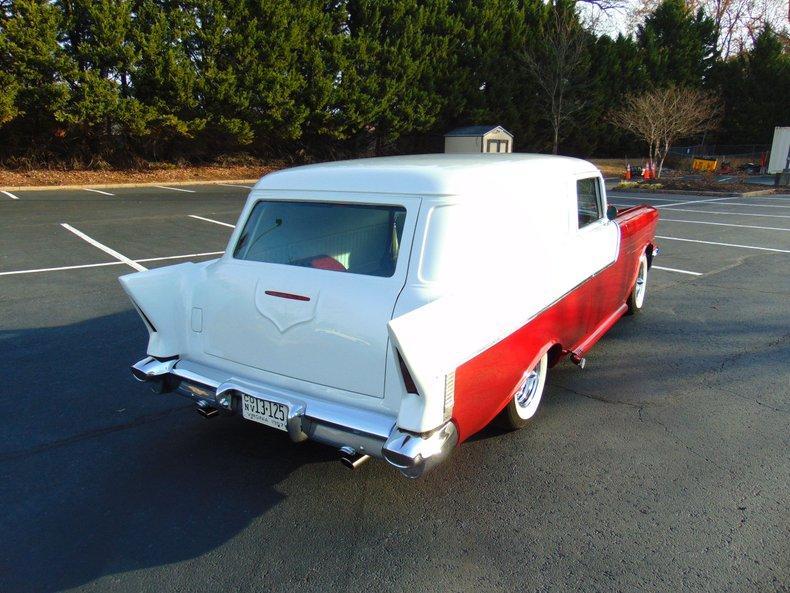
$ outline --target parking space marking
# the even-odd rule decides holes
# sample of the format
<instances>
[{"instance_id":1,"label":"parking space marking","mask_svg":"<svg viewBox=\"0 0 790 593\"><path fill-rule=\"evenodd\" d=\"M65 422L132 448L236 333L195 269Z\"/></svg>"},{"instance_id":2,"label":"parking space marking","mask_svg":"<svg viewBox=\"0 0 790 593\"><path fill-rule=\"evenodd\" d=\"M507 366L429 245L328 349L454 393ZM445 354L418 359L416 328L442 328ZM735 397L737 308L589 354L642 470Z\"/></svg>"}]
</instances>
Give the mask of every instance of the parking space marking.
<instances>
[{"instance_id":1,"label":"parking space marking","mask_svg":"<svg viewBox=\"0 0 790 593\"><path fill-rule=\"evenodd\" d=\"M735 199L734 197L724 197L720 198L715 198L703 200L695 200L673 203L674 204L661 205L655 206L658 208L671 208L677 206L691 204L702 203L715 202L719 202L724 200Z\"/></svg>"},{"instance_id":2,"label":"parking space marking","mask_svg":"<svg viewBox=\"0 0 790 593\"><path fill-rule=\"evenodd\" d=\"M199 257L217 255L221 255L225 253L224 251L215 251L217 252L212 252L196 253L180 255L149 258L134 260L137 262L148 262L163 261L177 259L184 259L194 257Z\"/></svg>"},{"instance_id":3,"label":"parking space marking","mask_svg":"<svg viewBox=\"0 0 790 593\"><path fill-rule=\"evenodd\" d=\"M725 243L683 238L656 235L656 238L679 241L713 245L758 250L771 252L786 253L790 253L790 250L786 250L766 247L746 245Z\"/></svg>"},{"instance_id":4,"label":"parking space marking","mask_svg":"<svg viewBox=\"0 0 790 593\"><path fill-rule=\"evenodd\" d=\"M19 197L10 192L4 190L0 190L0 194L1 193L15 200L19 200Z\"/></svg>"},{"instance_id":5,"label":"parking space marking","mask_svg":"<svg viewBox=\"0 0 790 593\"><path fill-rule=\"evenodd\" d=\"M115 194L108 192L100 190L87 188L83 188L87 191L96 193L109 196L114 196Z\"/></svg>"},{"instance_id":6,"label":"parking space marking","mask_svg":"<svg viewBox=\"0 0 790 593\"><path fill-rule=\"evenodd\" d=\"M750 207L773 208L779 208L790 209L790 205L785 206L783 205L776 205L770 204L772 205L749 203L744 203L731 202L724 204L720 204L727 206L746 206ZM723 198L726 199L737 199L735 198Z\"/></svg>"},{"instance_id":7,"label":"parking space marking","mask_svg":"<svg viewBox=\"0 0 790 593\"><path fill-rule=\"evenodd\" d=\"M217 185L227 187L242 188L251 189L254 187L252 186L234 184L227 184L219 183L215 185Z\"/></svg>"},{"instance_id":8,"label":"parking space marking","mask_svg":"<svg viewBox=\"0 0 790 593\"><path fill-rule=\"evenodd\" d=\"M208 218L195 215L188 215L189 217L216 224L232 228L235 228L235 225Z\"/></svg>"},{"instance_id":9,"label":"parking space marking","mask_svg":"<svg viewBox=\"0 0 790 593\"><path fill-rule=\"evenodd\" d=\"M103 251L114 258L138 271L144 271L148 269L143 266L105 245L97 241L75 228L65 223L61 223L62 227L76 235L95 247Z\"/></svg>"},{"instance_id":10,"label":"parking space marking","mask_svg":"<svg viewBox=\"0 0 790 593\"><path fill-rule=\"evenodd\" d=\"M678 208L673 210L673 212L689 212L709 214L720 215L743 216L778 218L790 218L790 215L772 214L748 213L728 211L730 212L722 211L710 211L695 209L688 209ZM626 207L626 205L613 204L616 206L621 206Z\"/></svg>"},{"instance_id":11,"label":"parking space marking","mask_svg":"<svg viewBox=\"0 0 790 593\"><path fill-rule=\"evenodd\" d=\"M653 265L650 269L655 269L665 271L678 273L690 275L695 276L699 276L703 275L702 273L684 270L672 268Z\"/></svg>"},{"instance_id":12,"label":"parking space marking","mask_svg":"<svg viewBox=\"0 0 790 593\"><path fill-rule=\"evenodd\" d=\"M0 276L39 273L101 267L109 266L124 265L126 262L118 261L107 262L88 264L35 269L19 270L0 272ZM224 251L215 252L195 253L171 256L148 258L133 261L140 263L180 259L218 255L224 254Z\"/></svg>"},{"instance_id":13,"label":"parking space marking","mask_svg":"<svg viewBox=\"0 0 790 593\"><path fill-rule=\"evenodd\" d=\"M25 274L49 272L58 271L78 269L99 267L121 265L125 262L117 261L111 261L111 262L66 266L47 268L19 270L0 272L0 276Z\"/></svg>"},{"instance_id":14,"label":"parking space marking","mask_svg":"<svg viewBox=\"0 0 790 593\"><path fill-rule=\"evenodd\" d=\"M624 199L640 201L648 200L657 201L678 202L683 200L675 199L664 198L646 197L628 196L622 195L614 195L615 198L620 199Z\"/></svg>"},{"instance_id":15,"label":"parking space marking","mask_svg":"<svg viewBox=\"0 0 790 593\"><path fill-rule=\"evenodd\" d=\"M790 203L790 198L787 196L754 196L754 199L765 200L775 200L784 201Z\"/></svg>"},{"instance_id":16,"label":"parking space marking","mask_svg":"<svg viewBox=\"0 0 790 593\"><path fill-rule=\"evenodd\" d=\"M748 225L703 221L699 221L675 219L669 219L661 217L659 221L669 222L710 225L742 228L767 230L786 231L784 232L790 231L788 228Z\"/></svg>"},{"instance_id":17,"label":"parking space marking","mask_svg":"<svg viewBox=\"0 0 790 593\"><path fill-rule=\"evenodd\" d=\"M166 186L152 186L161 189L165 189L169 190L176 191L191 193L196 193L196 190L187 189L183 188L179 188Z\"/></svg>"}]
</instances>

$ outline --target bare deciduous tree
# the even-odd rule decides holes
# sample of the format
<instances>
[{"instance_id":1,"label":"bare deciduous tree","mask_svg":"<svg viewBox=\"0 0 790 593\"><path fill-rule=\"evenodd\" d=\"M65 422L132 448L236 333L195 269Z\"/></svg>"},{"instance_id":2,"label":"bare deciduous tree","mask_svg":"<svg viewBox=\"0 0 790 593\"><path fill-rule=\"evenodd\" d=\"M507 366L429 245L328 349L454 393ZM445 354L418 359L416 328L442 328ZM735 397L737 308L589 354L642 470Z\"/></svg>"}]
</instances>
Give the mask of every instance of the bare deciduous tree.
<instances>
[{"instance_id":1,"label":"bare deciduous tree","mask_svg":"<svg viewBox=\"0 0 790 593\"><path fill-rule=\"evenodd\" d=\"M553 133L552 154L558 154L562 125L583 107L580 90L580 83L586 63L584 31L580 27L576 14L572 12L559 10L555 6L539 40L531 51L525 51L523 57L525 65L537 84L540 94L546 105Z\"/></svg>"},{"instance_id":2,"label":"bare deciduous tree","mask_svg":"<svg viewBox=\"0 0 790 593\"><path fill-rule=\"evenodd\" d=\"M650 165L656 164L660 178L665 158L676 140L705 132L716 127L721 116L721 105L716 97L697 89L671 86L627 97L623 106L610 114L609 121L619 127L629 131L647 143L649 147Z\"/></svg>"}]
</instances>

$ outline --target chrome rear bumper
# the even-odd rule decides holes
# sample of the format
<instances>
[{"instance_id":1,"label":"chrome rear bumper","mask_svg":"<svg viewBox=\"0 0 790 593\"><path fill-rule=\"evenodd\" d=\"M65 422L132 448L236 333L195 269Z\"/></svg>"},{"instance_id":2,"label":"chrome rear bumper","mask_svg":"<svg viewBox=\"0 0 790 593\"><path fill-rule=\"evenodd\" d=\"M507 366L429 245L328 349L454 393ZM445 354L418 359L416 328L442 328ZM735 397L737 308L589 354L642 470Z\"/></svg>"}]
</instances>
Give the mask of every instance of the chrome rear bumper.
<instances>
[{"instance_id":1,"label":"chrome rear bumper","mask_svg":"<svg viewBox=\"0 0 790 593\"><path fill-rule=\"evenodd\" d=\"M162 360L146 357L131 367L133 376L140 381L149 382L156 393L175 392L191 399L204 409L208 407L230 414L241 413L241 395L244 394L288 405L287 432L292 441L299 442L309 439L338 448L349 448L357 453L383 459L409 478L418 478L445 459L458 442L457 429L451 420L429 433L415 434L399 430L393 417L377 412L359 409L339 403L320 400L308 395L232 377L222 381L218 372L196 372L196 365L186 365L179 359Z\"/></svg>"}]
</instances>

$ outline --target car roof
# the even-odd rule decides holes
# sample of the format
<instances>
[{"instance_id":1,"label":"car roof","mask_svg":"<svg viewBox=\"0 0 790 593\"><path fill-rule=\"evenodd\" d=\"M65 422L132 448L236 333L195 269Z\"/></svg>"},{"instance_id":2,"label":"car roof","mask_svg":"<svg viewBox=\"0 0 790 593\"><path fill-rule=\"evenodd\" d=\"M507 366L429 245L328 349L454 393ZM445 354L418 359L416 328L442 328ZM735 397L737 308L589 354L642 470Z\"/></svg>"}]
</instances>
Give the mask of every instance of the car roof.
<instances>
[{"instance_id":1,"label":"car roof","mask_svg":"<svg viewBox=\"0 0 790 593\"><path fill-rule=\"evenodd\" d=\"M330 162L283 169L264 176L254 185L254 190L294 190L428 195L460 195L480 190L507 189L522 185L526 180L535 181L557 180L570 175L585 174L600 174L593 164L580 159L551 155L513 153L503 154L489 153L485 154L435 154L370 158Z\"/></svg>"}]
</instances>

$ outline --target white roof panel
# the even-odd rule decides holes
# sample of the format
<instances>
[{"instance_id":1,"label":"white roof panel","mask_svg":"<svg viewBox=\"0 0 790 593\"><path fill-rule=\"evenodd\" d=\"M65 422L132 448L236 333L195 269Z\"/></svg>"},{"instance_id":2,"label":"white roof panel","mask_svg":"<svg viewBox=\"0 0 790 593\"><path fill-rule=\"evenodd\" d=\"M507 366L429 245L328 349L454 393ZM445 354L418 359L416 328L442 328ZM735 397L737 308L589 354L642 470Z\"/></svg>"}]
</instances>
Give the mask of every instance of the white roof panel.
<instances>
[{"instance_id":1,"label":"white roof panel","mask_svg":"<svg viewBox=\"0 0 790 593\"><path fill-rule=\"evenodd\" d=\"M255 190L297 190L432 195L458 195L481 189L512 188L514 184L523 184L526 178L545 180L550 177L599 172L593 164L580 159L549 155L512 153L508 154L485 153L481 154L437 154L372 158L338 161L288 168L265 175L255 185Z\"/></svg>"}]
</instances>

